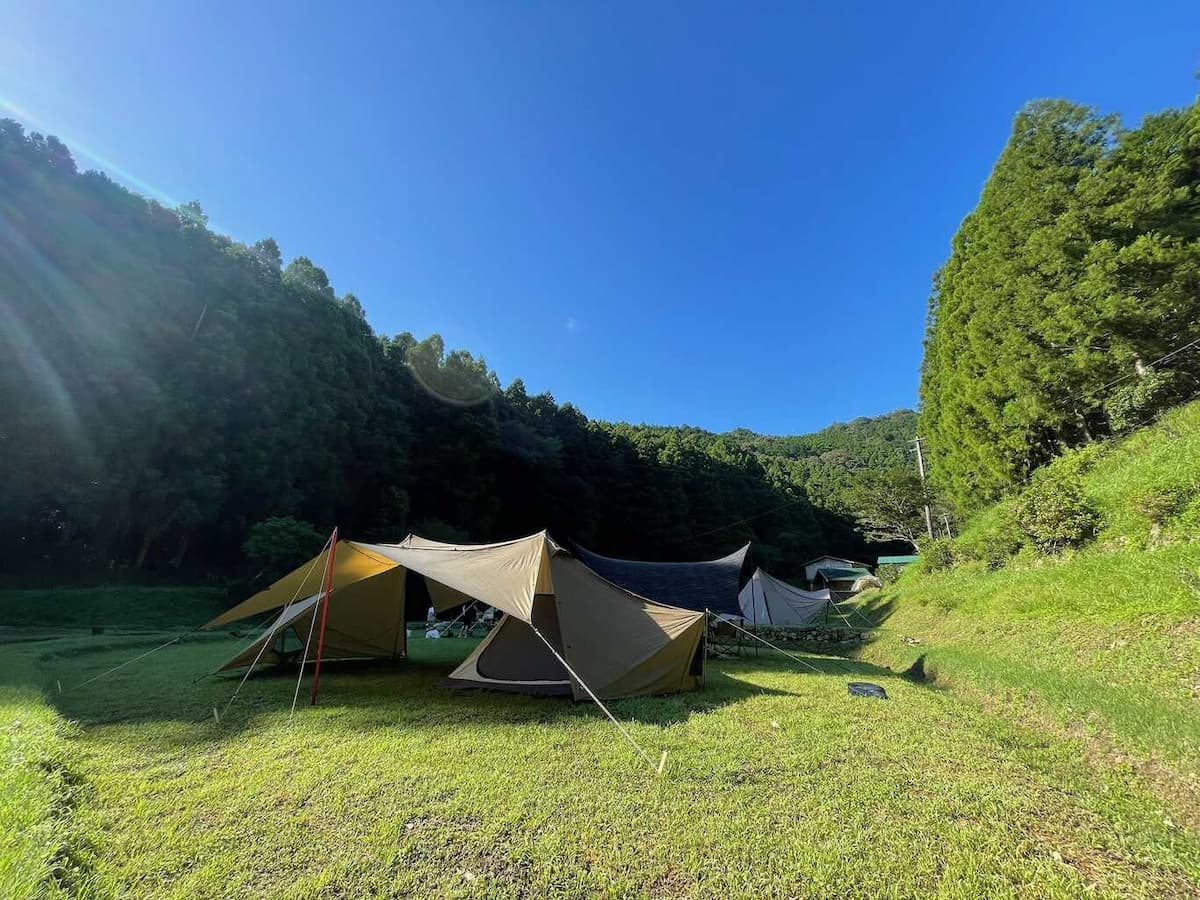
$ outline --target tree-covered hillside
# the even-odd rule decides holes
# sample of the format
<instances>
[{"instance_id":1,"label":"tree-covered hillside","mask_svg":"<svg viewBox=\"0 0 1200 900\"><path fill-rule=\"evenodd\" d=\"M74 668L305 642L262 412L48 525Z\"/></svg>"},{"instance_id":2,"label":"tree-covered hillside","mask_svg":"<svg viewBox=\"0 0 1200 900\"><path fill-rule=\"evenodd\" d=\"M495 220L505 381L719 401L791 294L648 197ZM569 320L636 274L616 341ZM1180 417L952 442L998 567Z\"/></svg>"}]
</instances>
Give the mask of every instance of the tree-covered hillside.
<instances>
[{"instance_id":1,"label":"tree-covered hillside","mask_svg":"<svg viewBox=\"0 0 1200 900\"><path fill-rule=\"evenodd\" d=\"M951 256L934 279L922 376L920 429L928 441L934 481L964 512L976 510L1028 479L1033 471L1066 449L1136 426L1149 415L1196 393L1200 362L1200 104L1150 116L1136 129L1123 129L1115 118L1063 101L1041 101L1022 109L978 203L953 239Z\"/></svg>"},{"instance_id":2,"label":"tree-covered hillside","mask_svg":"<svg viewBox=\"0 0 1200 900\"><path fill-rule=\"evenodd\" d=\"M365 540L397 539L409 530L452 539L501 539L543 528L607 553L683 559L724 554L750 539L782 575L818 551L871 555L843 502L845 485L855 469L895 462L911 428L904 414L856 422L801 439L597 423L546 394L530 396L519 379L504 389L482 359L445 348L440 338L374 334L353 294L338 295L323 270L302 255L284 266L281 250L269 237L248 247L209 230L198 203L172 211L123 189L98 172L80 173L62 143L0 122L0 391L6 399L0 431L0 564L7 573L50 572L62 578L129 568L221 574L237 568L252 525L286 515Z\"/></svg>"}]
</instances>

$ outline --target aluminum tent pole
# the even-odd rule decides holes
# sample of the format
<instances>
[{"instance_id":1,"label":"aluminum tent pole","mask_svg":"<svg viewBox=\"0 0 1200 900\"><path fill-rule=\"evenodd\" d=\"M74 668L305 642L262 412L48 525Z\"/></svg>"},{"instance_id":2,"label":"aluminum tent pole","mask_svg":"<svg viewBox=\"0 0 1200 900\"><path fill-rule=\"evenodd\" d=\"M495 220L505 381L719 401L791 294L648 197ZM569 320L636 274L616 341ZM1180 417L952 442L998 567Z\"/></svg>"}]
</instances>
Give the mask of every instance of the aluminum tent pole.
<instances>
[{"instance_id":1,"label":"aluminum tent pole","mask_svg":"<svg viewBox=\"0 0 1200 900\"><path fill-rule=\"evenodd\" d=\"M338 529L335 527L330 540L329 554L325 576L324 593L321 611L321 622L314 671L314 679L311 694L311 706L316 704L319 686L320 671L326 630L328 610L332 585L338 538Z\"/></svg>"}]
</instances>

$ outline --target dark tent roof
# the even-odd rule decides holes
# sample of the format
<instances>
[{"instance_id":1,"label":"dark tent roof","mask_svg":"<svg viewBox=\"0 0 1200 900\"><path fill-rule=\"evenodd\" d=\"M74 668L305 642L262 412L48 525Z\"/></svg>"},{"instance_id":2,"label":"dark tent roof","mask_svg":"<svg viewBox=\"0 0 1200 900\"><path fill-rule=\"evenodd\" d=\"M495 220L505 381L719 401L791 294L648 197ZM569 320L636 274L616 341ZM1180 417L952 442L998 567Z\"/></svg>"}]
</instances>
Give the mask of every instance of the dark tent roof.
<instances>
[{"instance_id":1,"label":"dark tent roof","mask_svg":"<svg viewBox=\"0 0 1200 900\"><path fill-rule=\"evenodd\" d=\"M741 616L738 596L742 583L741 576L750 545L746 545L733 553L716 560L696 562L649 562L617 559L598 555L576 544L577 555L588 567L607 580L631 592L660 603L688 609Z\"/></svg>"}]
</instances>

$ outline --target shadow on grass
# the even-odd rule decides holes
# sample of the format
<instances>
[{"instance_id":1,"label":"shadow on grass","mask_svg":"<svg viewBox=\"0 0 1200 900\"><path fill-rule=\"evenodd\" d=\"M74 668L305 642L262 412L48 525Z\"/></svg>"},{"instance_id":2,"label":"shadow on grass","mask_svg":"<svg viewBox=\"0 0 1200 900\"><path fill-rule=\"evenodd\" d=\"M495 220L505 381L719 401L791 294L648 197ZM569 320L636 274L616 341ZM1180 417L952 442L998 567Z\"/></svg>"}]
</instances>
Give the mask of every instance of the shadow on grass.
<instances>
[{"instance_id":1,"label":"shadow on grass","mask_svg":"<svg viewBox=\"0 0 1200 900\"><path fill-rule=\"evenodd\" d=\"M244 673L211 674L213 668L246 643L244 638L197 634L87 685L78 684L158 644L171 635L115 635L77 636L31 654L29 666L14 680L38 686L63 715L87 727L133 725L127 740L176 747L226 741L259 727L276 726L296 698L296 716L308 713L311 671L306 672L297 695L297 667L270 668L254 673L241 687L235 701L226 709ZM441 686L446 676L469 654L476 640L448 639L436 642L412 641L409 660L323 664L318 714L342 728L368 730L395 727L433 730L524 727L591 719L602 714L591 702L479 690L447 690ZM776 675L787 674L819 680L831 690L845 691L839 681L895 677L889 670L860 660L804 655L805 664L765 649L759 656L710 662L703 690L674 695L616 700L609 704L618 719L667 727L758 695L798 696L798 692L779 688ZM771 687L754 682L763 673L775 679ZM3 681L13 683L16 670L6 668ZM795 684L800 691L814 689L802 679ZM222 712L219 726L213 718L213 707ZM59 694L58 682L68 686Z\"/></svg>"},{"instance_id":2,"label":"shadow on grass","mask_svg":"<svg viewBox=\"0 0 1200 900\"><path fill-rule=\"evenodd\" d=\"M855 610L860 614L876 628L881 628L895 611L898 597L889 591L893 590L886 588L865 597L857 603Z\"/></svg>"}]
</instances>

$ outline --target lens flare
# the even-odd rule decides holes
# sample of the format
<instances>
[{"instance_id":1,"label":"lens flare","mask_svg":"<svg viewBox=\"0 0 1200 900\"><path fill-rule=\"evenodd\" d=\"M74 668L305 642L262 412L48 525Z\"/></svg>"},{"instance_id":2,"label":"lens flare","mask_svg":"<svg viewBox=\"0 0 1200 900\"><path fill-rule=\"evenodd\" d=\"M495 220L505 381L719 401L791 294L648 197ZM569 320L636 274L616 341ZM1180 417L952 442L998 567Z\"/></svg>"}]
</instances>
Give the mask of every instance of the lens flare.
<instances>
[{"instance_id":1,"label":"lens flare","mask_svg":"<svg viewBox=\"0 0 1200 900\"><path fill-rule=\"evenodd\" d=\"M54 135L67 146L76 160L86 162L81 168L93 168L101 170L138 192L157 201L165 206L173 208L179 205L179 201L140 178L80 140L77 135L70 135L57 128L52 127L35 115L7 98L0 97L0 108L6 115L19 121L28 128L47 135Z\"/></svg>"}]
</instances>

